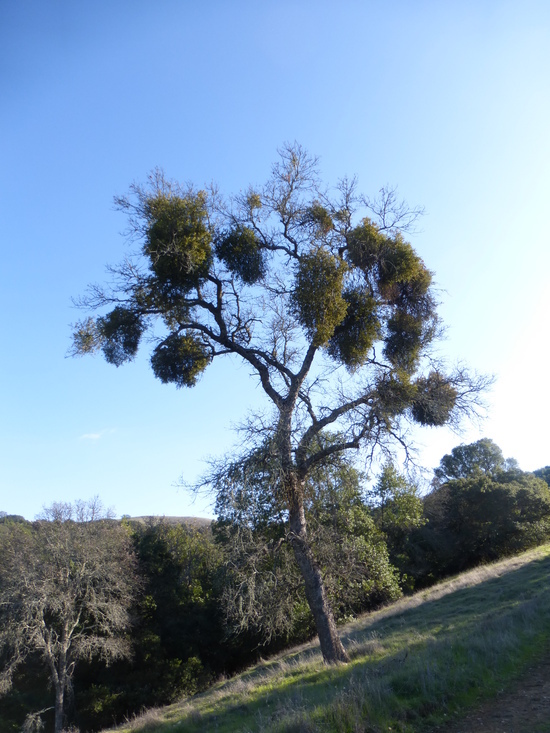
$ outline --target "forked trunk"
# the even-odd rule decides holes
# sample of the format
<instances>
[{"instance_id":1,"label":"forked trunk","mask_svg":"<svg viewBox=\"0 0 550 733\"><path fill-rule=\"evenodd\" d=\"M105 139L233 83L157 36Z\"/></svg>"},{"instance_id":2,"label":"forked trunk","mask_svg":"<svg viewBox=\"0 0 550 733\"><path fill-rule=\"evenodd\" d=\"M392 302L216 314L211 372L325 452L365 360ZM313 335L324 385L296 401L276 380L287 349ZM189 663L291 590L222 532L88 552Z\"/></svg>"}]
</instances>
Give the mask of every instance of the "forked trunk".
<instances>
[{"instance_id":1,"label":"forked trunk","mask_svg":"<svg viewBox=\"0 0 550 733\"><path fill-rule=\"evenodd\" d=\"M294 491L288 492L294 495L289 508L290 539L298 566L304 579L306 598L314 619L322 653L325 663L332 664L350 661L338 634L332 610L328 601L320 569L314 557L307 538L307 529L302 498L299 491L294 486Z\"/></svg>"}]
</instances>

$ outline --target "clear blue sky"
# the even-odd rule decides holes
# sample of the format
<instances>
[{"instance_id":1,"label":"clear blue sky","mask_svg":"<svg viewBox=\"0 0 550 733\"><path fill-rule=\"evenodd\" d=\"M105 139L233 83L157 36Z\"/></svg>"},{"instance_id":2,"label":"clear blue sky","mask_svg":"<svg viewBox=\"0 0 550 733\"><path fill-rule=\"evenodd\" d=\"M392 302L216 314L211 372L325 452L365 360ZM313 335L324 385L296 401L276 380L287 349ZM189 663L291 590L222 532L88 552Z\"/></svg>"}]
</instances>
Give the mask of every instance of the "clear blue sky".
<instances>
[{"instance_id":1,"label":"clear blue sky","mask_svg":"<svg viewBox=\"0 0 550 733\"><path fill-rule=\"evenodd\" d=\"M550 134L550 3L546 1L304 1L79 0L4 0L0 5L0 212L2 252L0 310L3 351L0 363L0 510L33 518L45 503L98 495L119 514L208 515L208 508L174 487L180 476L193 482L204 468L201 459L226 452L236 440L231 428L260 397L245 368L226 361L213 366L194 390L176 390L155 381L144 358L116 370L99 359L67 359L71 323L79 317L70 302L89 282L105 280L104 265L119 261L124 252L124 217L113 210L112 199L159 164L172 177L201 184L214 180L228 193L265 180L280 144L295 139L319 157L326 182L357 174L362 190L371 195L384 183L396 184L409 203L424 205L427 213L412 243L436 275L448 334L440 353L497 376L489 420L459 437L445 430L421 432L422 462L430 469L457 443L490 436L527 471L550 463L547 419L550 409L548 381Z\"/></svg>"}]
</instances>

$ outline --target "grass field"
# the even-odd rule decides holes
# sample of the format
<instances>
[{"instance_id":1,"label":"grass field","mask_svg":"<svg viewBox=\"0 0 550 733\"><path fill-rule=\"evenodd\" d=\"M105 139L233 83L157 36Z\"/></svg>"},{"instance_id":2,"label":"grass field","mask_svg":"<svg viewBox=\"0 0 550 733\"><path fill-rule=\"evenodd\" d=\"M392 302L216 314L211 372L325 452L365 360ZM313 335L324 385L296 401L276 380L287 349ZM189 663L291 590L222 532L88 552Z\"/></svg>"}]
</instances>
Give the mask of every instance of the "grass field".
<instances>
[{"instance_id":1,"label":"grass field","mask_svg":"<svg viewBox=\"0 0 550 733\"><path fill-rule=\"evenodd\" d=\"M526 667L550 649L550 544L516 557L470 571L364 617L342 628L342 635L352 661L348 664L329 668L323 664L317 644L304 645L259 664L237 677L218 683L207 692L168 707L149 711L116 730L120 732L196 733L382 733L421 733L456 717L467 708L513 685Z\"/></svg>"}]
</instances>

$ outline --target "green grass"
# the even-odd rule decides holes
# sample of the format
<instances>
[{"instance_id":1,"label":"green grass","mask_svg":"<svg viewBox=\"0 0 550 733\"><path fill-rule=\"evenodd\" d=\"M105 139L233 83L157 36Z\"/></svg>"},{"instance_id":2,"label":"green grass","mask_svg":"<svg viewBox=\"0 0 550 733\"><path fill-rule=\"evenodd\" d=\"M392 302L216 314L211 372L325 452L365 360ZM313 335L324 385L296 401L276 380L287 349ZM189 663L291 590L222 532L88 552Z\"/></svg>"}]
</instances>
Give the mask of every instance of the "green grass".
<instances>
[{"instance_id":1,"label":"green grass","mask_svg":"<svg viewBox=\"0 0 550 733\"><path fill-rule=\"evenodd\" d=\"M341 633L352 660L349 664L333 667L324 666L316 643L305 645L260 664L232 679L218 683L207 692L162 709L150 711L117 729L119 733L149 731L159 733L332 733L420 733L460 715L462 711L512 685L526 667L550 648L550 544L522 555L469 572L368 615L343 628Z\"/></svg>"}]
</instances>

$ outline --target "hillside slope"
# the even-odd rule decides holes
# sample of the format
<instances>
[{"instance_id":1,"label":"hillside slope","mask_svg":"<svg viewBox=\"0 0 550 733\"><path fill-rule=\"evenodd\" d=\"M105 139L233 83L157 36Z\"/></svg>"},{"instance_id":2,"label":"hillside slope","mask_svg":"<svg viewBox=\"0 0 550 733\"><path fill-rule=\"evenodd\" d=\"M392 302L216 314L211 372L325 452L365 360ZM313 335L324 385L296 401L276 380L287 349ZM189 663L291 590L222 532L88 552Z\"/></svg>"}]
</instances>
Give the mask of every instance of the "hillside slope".
<instances>
[{"instance_id":1,"label":"hillside slope","mask_svg":"<svg viewBox=\"0 0 550 733\"><path fill-rule=\"evenodd\" d=\"M117 730L121 731L157 731L161 733L189 733L211 731L222 733L320 733L380 733L384 731L407 733L436 730L467 730L459 727L448 728L448 722L464 716L467 711L511 688L550 647L550 544L511 559L473 570L362 618L341 630L352 659L351 664L335 667L324 667L315 642L266 661L230 680L221 682L205 693L169 707L150 712Z\"/></svg>"},{"instance_id":2,"label":"hillside slope","mask_svg":"<svg viewBox=\"0 0 550 733\"><path fill-rule=\"evenodd\" d=\"M435 729L433 733L550 733L550 660L547 659L534 667L528 669L511 689L502 689L496 697L476 707L459 720L448 725Z\"/></svg>"}]
</instances>

